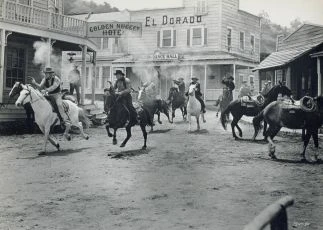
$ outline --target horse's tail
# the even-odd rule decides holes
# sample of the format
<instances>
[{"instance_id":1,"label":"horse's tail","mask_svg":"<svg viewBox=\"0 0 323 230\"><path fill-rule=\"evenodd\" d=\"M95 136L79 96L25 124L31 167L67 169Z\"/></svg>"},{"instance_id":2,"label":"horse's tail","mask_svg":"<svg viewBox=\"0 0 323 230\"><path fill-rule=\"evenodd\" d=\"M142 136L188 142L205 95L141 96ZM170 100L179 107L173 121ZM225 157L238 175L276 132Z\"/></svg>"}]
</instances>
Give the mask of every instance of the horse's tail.
<instances>
[{"instance_id":1,"label":"horse's tail","mask_svg":"<svg viewBox=\"0 0 323 230\"><path fill-rule=\"evenodd\" d=\"M264 119L264 110L262 110L258 115L253 118L253 124L255 132L254 135L253 139L255 139L256 138L258 134L261 129L261 121L265 120Z\"/></svg>"},{"instance_id":2,"label":"horse's tail","mask_svg":"<svg viewBox=\"0 0 323 230\"><path fill-rule=\"evenodd\" d=\"M221 123L224 129L226 130L227 129L228 117L230 116L228 116L231 111L231 108L230 103L225 110L221 112L221 116L220 117Z\"/></svg>"},{"instance_id":3,"label":"horse's tail","mask_svg":"<svg viewBox=\"0 0 323 230\"><path fill-rule=\"evenodd\" d=\"M90 127L91 122L89 118L87 116L85 112L82 108L79 108L79 110L78 115L79 119L82 123L86 129Z\"/></svg>"}]
</instances>

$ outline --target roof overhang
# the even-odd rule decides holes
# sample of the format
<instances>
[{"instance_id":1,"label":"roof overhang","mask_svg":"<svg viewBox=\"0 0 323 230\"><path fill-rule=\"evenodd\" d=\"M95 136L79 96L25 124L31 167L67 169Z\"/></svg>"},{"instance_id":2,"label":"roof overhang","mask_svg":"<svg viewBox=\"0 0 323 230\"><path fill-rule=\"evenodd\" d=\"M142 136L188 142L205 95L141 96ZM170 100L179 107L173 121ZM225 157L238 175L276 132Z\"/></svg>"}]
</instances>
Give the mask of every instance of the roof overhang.
<instances>
[{"instance_id":1,"label":"roof overhang","mask_svg":"<svg viewBox=\"0 0 323 230\"><path fill-rule=\"evenodd\" d=\"M310 45L299 48L298 49L286 50L279 51L272 53L256 67L251 71L264 70L271 70L283 68L283 67L312 50L320 44L312 44L314 45Z\"/></svg>"}]
</instances>

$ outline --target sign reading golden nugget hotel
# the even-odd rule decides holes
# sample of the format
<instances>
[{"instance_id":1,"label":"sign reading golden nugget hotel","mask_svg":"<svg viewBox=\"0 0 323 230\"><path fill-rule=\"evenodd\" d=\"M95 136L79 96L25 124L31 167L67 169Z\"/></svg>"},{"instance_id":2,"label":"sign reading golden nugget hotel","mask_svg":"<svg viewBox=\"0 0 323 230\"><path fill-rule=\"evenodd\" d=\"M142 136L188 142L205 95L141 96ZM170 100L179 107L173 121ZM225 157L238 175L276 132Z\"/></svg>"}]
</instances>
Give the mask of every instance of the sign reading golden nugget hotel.
<instances>
[{"instance_id":1,"label":"sign reading golden nugget hotel","mask_svg":"<svg viewBox=\"0 0 323 230\"><path fill-rule=\"evenodd\" d=\"M137 36L135 37L140 37L142 33L142 23L138 22L89 22L88 24L87 33L87 37L91 38L114 37L120 37L125 36L132 37Z\"/></svg>"}]
</instances>

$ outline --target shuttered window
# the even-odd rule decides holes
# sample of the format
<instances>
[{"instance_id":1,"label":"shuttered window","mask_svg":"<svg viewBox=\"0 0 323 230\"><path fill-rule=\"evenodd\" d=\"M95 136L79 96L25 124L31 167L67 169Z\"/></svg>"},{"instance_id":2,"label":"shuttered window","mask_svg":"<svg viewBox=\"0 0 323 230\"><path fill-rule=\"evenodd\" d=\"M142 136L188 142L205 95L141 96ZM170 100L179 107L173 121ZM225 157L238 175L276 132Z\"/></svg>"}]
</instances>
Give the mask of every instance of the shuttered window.
<instances>
[{"instance_id":1,"label":"shuttered window","mask_svg":"<svg viewBox=\"0 0 323 230\"><path fill-rule=\"evenodd\" d=\"M232 42L232 29L231 28L227 28L227 47L229 52L231 50Z\"/></svg>"},{"instance_id":2,"label":"shuttered window","mask_svg":"<svg viewBox=\"0 0 323 230\"><path fill-rule=\"evenodd\" d=\"M240 32L240 49L243 50L245 49L245 33L244 32Z\"/></svg>"},{"instance_id":3,"label":"shuttered window","mask_svg":"<svg viewBox=\"0 0 323 230\"><path fill-rule=\"evenodd\" d=\"M204 45L207 45L207 28L204 28Z\"/></svg>"},{"instance_id":4,"label":"shuttered window","mask_svg":"<svg viewBox=\"0 0 323 230\"><path fill-rule=\"evenodd\" d=\"M173 47L177 46L176 45L176 30L173 30Z\"/></svg>"},{"instance_id":5,"label":"shuttered window","mask_svg":"<svg viewBox=\"0 0 323 230\"><path fill-rule=\"evenodd\" d=\"M162 42L162 46L165 47L170 47L172 42L172 31L170 30L165 30L163 31Z\"/></svg>"},{"instance_id":6,"label":"shuttered window","mask_svg":"<svg viewBox=\"0 0 323 230\"><path fill-rule=\"evenodd\" d=\"M187 46L190 46L190 29L188 29L187 32Z\"/></svg>"},{"instance_id":7,"label":"shuttered window","mask_svg":"<svg viewBox=\"0 0 323 230\"><path fill-rule=\"evenodd\" d=\"M159 49L160 45L160 31L158 31L157 34L157 46Z\"/></svg>"}]
</instances>

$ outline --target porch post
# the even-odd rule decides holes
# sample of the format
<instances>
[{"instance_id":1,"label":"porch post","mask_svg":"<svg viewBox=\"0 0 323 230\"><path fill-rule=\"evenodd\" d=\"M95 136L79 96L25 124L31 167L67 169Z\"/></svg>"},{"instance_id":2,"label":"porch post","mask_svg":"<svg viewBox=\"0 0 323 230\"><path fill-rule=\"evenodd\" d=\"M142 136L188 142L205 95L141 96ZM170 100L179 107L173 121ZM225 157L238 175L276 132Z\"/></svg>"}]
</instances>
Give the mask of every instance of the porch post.
<instances>
[{"instance_id":1,"label":"porch post","mask_svg":"<svg viewBox=\"0 0 323 230\"><path fill-rule=\"evenodd\" d=\"M204 102L206 99L206 85L207 81L206 83L207 79L207 66L205 63L204 70L204 91L203 98Z\"/></svg>"},{"instance_id":2,"label":"porch post","mask_svg":"<svg viewBox=\"0 0 323 230\"><path fill-rule=\"evenodd\" d=\"M234 83L237 88L237 86L236 71L236 64L233 64L233 73ZM234 94L235 90L237 90L237 89L236 87L234 91L233 89L233 97L235 96L235 92Z\"/></svg>"},{"instance_id":3,"label":"porch post","mask_svg":"<svg viewBox=\"0 0 323 230\"><path fill-rule=\"evenodd\" d=\"M322 78L320 64L320 57L317 57L317 67L318 83L318 96L322 95Z\"/></svg>"},{"instance_id":4,"label":"porch post","mask_svg":"<svg viewBox=\"0 0 323 230\"><path fill-rule=\"evenodd\" d=\"M95 99L95 95L96 79L96 74L100 74L98 73L96 73L96 51L93 51L93 62L92 77L92 99L91 104L94 104Z\"/></svg>"},{"instance_id":5,"label":"porch post","mask_svg":"<svg viewBox=\"0 0 323 230\"><path fill-rule=\"evenodd\" d=\"M5 42L5 30L3 29L1 30L0 31L0 65L0 103L3 103L3 96L4 78L5 78L4 73L4 68L5 50L6 45Z\"/></svg>"},{"instance_id":6,"label":"porch post","mask_svg":"<svg viewBox=\"0 0 323 230\"><path fill-rule=\"evenodd\" d=\"M52 49L51 38L49 38L47 39L48 51L47 61L46 64L47 62L46 66L50 66L51 64L50 58L51 58Z\"/></svg>"},{"instance_id":7,"label":"porch post","mask_svg":"<svg viewBox=\"0 0 323 230\"><path fill-rule=\"evenodd\" d=\"M82 47L81 45L82 51L82 69L81 86L81 105L84 105L85 99L85 86L86 70L86 61L87 47L88 46L84 45Z\"/></svg>"}]
</instances>

